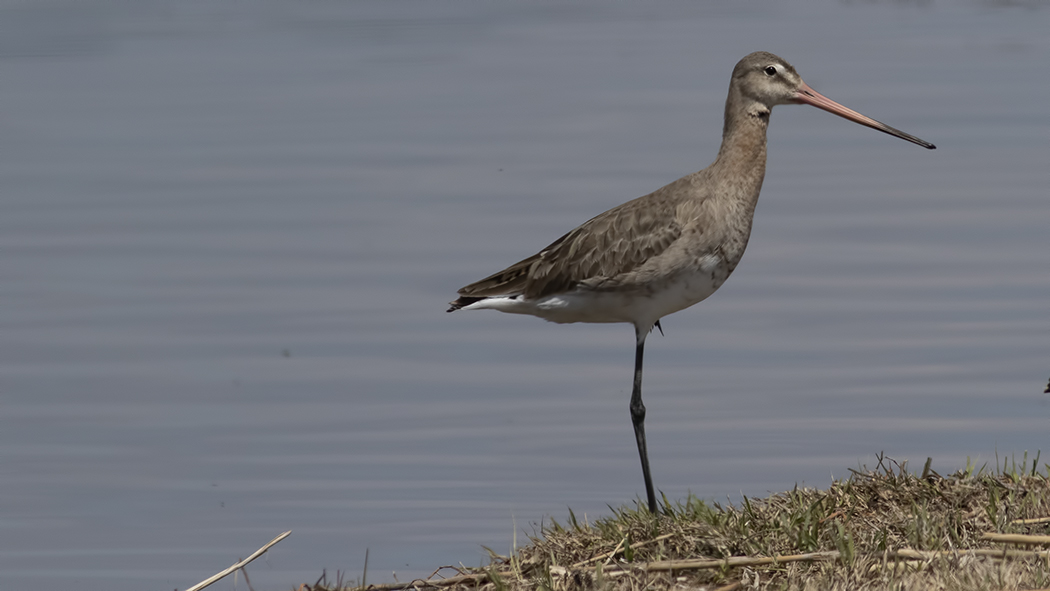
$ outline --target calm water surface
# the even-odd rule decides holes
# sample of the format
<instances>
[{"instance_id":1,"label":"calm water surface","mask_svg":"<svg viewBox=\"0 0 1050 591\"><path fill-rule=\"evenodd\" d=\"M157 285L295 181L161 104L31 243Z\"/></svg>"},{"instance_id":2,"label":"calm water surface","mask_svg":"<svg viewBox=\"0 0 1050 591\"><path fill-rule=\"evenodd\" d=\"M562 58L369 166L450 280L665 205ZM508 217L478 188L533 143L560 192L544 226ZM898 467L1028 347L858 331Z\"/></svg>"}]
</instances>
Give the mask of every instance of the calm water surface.
<instances>
[{"instance_id":1,"label":"calm water surface","mask_svg":"<svg viewBox=\"0 0 1050 591\"><path fill-rule=\"evenodd\" d=\"M249 569L256 589L284 589L339 569L359 577L368 547L370 580L421 576L444 564L482 562L482 544L504 552L542 519L601 515L644 494L627 412L634 343L630 326L563 326L494 313L444 314L455 289L531 254L583 220L709 164L717 150L728 77L737 59L759 48L783 55L816 88L831 98L939 145L933 153L807 107L777 106L769 136L770 161L750 247L734 277L708 302L663 320L667 336L649 339L646 381L650 451L656 485L670 497L741 498L802 484L822 486L880 452L945 471L1050 447L1050 398L1041 392L1050 371L1050 118L1045 107L1050 20L1047 3L812 2L538 5L360 2L212 3L4 2L0 16L0 590L71 585L111 591L186 588L290 528L295 533Z\"/></svg>"}]
</instances>

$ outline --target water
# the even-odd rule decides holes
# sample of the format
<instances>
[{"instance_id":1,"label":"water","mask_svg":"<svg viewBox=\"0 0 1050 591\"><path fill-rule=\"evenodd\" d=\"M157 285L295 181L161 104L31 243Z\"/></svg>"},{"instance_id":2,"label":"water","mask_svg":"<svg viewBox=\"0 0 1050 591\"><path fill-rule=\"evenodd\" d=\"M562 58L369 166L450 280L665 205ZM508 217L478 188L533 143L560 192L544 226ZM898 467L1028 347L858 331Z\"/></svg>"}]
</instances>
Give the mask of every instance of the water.
<instances>
[{"instance_id":1,"label":"water","mask_svg":"<svg viewBox=\"0 0 1050 591\"><path fill-rule=\"evenodd\" d=\"M289 588L339 569L359 578L368 547L370 581L423 576L440 565L484 561L483 544L504 553L543 519L601 515L644 494L627 412L633 349L629 326L562 326L493 313L443 313L457 288L533 253L580 221L707 165L717 149L728 74L740 56L763 48L788 58L812 87L848 106L939 145L933 153L807 107L776 107L771 127L769 168L749 250L728 284L702 305L668 318L647 346L647 421L655 483L669 497L733 498L828 482L880 452L945 471L1049 447L1050 399L1041 393L1050 372L1050 215L1045 67L1050 55L1047 3L813 2L537 5L363 2L3 3L0 11L0 589L71 585L112 591L187 588L289 528L294 534L249 568L255 589ZM245 588L230 578L216 588Z\"/></svg>"}]
</instances>

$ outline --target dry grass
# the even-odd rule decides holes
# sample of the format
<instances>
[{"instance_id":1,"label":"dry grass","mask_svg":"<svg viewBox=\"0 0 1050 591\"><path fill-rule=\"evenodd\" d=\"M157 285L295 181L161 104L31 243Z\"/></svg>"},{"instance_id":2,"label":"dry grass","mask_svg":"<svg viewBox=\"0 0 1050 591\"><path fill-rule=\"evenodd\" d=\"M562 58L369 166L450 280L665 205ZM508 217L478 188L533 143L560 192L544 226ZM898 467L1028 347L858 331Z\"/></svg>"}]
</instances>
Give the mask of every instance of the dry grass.
<instances>
[{"instance_id":1,"label":"dry grass","mask_svg":"<svg viewBox=\"0 0 1050 591\"><path fill-rule=\"evenodd\" d=\"M970 466L945 478L933 471L928 460L921 473L910 473L906 466L880 456L877 468L857 470L826 490L796 489L763 499L745 499L738 505L722 505L691 498L675 503L664 500L661 514L654 515L643 509L622 508L593 523L581 523L571 512L567 524L552 523L513 557L494 556L489 567L457 570L454 576L394 584L368 585L374 591L444 587L456 591L609 591L655 589L710 589L861 590L887 589L974 590L1050 588L1050 554L1042 548L1050 543L1050 465L1038 466L1038 457L1029 465L1027 455L1019 464L1012 460L990 472ZM321 583L301 586L301 591L361 590L361 586ZM993 534L1014 534L1022 537L998 537Z\"/></svg>"}]
</instances>

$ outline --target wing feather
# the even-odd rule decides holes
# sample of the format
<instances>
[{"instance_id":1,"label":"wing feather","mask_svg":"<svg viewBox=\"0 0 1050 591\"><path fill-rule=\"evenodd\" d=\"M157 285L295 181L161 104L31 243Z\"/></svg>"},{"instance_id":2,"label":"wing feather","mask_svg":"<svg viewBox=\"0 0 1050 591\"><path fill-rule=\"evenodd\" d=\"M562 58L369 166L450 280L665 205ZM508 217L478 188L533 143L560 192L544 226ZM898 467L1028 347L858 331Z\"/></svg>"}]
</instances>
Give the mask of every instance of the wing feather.
<instances>
[{"instance_id":1,"label":"wing feather","mask_svg":"<svg viewBox=\"0 0 1050 591\"><path fill-rule=\"evenodd\" d=\"M689 178L686 177L653 193L628 202L598 215L556 240L540 252L505 269L459 290L460 299L453 303L454 309L486 297L523 295L529 299L570 291L583 282L596 283L633 271L651 258L664 252L682 235L683 229L675 206L681 199L682 186L675 186Z\"/></svg>"}]
</instances>

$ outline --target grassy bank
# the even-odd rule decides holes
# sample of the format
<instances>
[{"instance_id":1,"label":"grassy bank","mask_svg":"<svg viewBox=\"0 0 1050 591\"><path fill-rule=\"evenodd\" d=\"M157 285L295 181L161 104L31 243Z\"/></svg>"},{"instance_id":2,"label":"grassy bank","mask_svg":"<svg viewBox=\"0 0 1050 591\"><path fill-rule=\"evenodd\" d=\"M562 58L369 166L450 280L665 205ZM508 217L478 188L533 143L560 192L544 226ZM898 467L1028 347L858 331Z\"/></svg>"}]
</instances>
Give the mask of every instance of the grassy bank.
<instances>
[{"instance_id":1,"label":"grassy bank","mask_svg":"<svg viewBox=\"0 0 1050 591\"><path fill-rule=\"evenodd\" d=\"M493 555L491 564L481 569L446 569L427 581L376 584L360 580L347 584L324 581L302 587L302 591L360 590L362 581L376 591L443 588L455 590L516 591L638 590L649 589L823 589L842 590L893 589L1050 589L1050 469L1050 465L1025 457L1020 462L1011 460L993 468L969 466L949 476L938 475L928 461L922 470L910 471L907 466L882 457L875 469L854 470L848 479L837 481L826 490L796 489L761 499L746 498L738 505L723 505L690 498L678 503L665 500L660 515L630 508L612 510L612 515L586 524L571 514L566 524L553 522L513 556Z\"/></svg>"}]
</instances>

